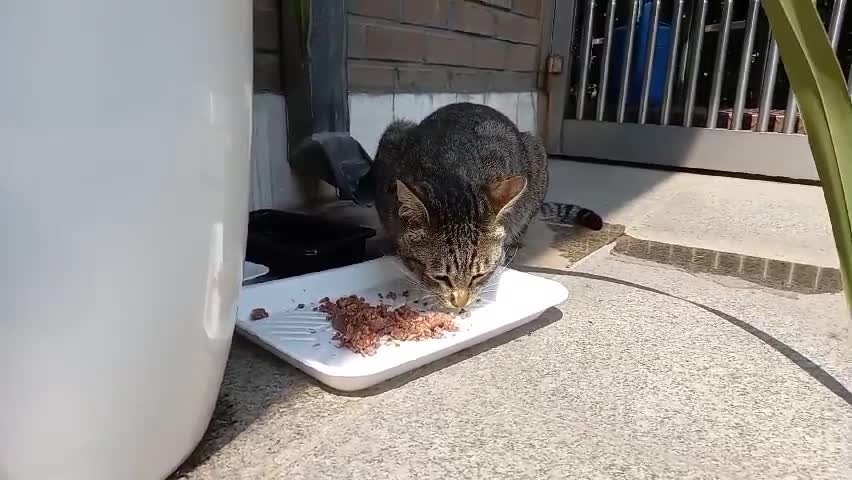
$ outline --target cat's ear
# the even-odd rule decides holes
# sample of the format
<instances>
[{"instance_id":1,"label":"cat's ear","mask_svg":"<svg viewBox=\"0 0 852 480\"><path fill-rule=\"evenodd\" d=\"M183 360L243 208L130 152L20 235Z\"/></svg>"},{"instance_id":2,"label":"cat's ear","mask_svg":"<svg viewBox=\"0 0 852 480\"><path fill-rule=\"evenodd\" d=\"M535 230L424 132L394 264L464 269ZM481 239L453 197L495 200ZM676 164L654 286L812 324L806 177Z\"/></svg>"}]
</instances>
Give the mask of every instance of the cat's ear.
<instances>
[{"instance_id":1,"label":"cat's ear","mask_svg":"<svg viewBox=\"0 0 852 480\"><path fill-rule=\"evenodd\" d=\"M396 180L396 194L399 207L398 214L400 219L407 224L414 224L424 226L428 224L429 220L429 214L427 209L421 198L422 193L415 187L407 185L400 180Z\"/></svg>"},{"instance_id":2,"label":"cat's ear","mask_svg":"<svg viewBox=\"0 0 852 480\"><path fill-rule=\"evenodd\" d=\"M496 181L483 187L483 191L498 219L502 217L526 189L527 183L527 179L523 176L515 176Z\"/></svg>"},{"instance_id":3,"label":"cat's ear","mask_svg":"<svg viewBox=\"0 0 852 480\"><path fill-rule=\"evenodd\" d=\"M416 124L403 120L398 120L391 123L386 129L380 138L375 157L376 162L393 162L401 155L404 150L409 131L417 126Z\"/></svg>"}]
</instances>

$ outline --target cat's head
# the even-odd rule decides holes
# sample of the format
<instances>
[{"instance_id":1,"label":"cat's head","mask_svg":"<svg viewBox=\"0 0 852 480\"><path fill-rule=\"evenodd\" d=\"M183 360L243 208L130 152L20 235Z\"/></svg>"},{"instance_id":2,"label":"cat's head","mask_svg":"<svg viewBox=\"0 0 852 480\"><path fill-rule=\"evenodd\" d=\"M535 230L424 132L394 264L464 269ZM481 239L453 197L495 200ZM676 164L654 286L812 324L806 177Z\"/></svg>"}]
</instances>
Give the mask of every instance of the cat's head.
<instances>
[{"instance_id":1,"label":"cat's head","mask_svg":"<svg viewBox=\"0 0 852 480\"><path fill-rule=\"evenodd\" d=\"M398 180L395 185L401 229L398 241L400 258L421 283L437 296L447 307L464 308L473 302L503 259L506 233L504 223L506 215L526 188L527 182L523 176L514 176L480 187L467 185L441 186L439 191L426 185L407 184Z\"/></svg>"}]
</instances>

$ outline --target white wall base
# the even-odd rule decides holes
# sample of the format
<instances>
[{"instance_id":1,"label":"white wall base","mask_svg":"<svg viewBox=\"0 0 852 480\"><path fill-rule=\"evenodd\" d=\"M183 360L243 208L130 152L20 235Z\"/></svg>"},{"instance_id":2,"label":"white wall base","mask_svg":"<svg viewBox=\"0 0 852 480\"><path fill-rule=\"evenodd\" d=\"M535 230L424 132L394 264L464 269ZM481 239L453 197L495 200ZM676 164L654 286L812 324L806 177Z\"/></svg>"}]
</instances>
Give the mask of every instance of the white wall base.
<instances>
[{"instance_id":1,"label":"white wall base","mask_svg":"<svg viewBox=\"0 0 852 480\"><path fill-rule=\"evenodd\" d=\"M358 140L369 154L374 156L382 133L389 123L398 119L405 119L418 122L440 107L457 102L470 102L488 105L503 113L519 126L519 130L537 132L536 117L537 92L516 92L500 93L460 94L444 93L384 94L350 93L349 99L350 115L350 134Z\"/></svg>"},{"instance_id":2,"label":"white wall base","mask_svg":"<svg viewBox=\"0 0 852 480\"><path fill-rule=\"evenodd\" d=\"M250 210L268 208L290 210L300 210L335 201L336 191L322 181L311 182L296 177L290 169L287 157L287 114L285 98L268 92L254 95L254 126L252 148L252 193ZM536 131L536 111L537 93L532 92L512 93L458 94L447 93L401 94L350 94L350 128L352 136L359 141L371 156L375 155L380 137L384 130L394 119L406 119L419 122L439 107L458 102L469 102L489 105L508 116L523 131Z\"/></svg>"},{"instance_id":3,"label":"white wall base","mask_svg":"<svg viewBox=\"0 0 852 480\"><path fill-rule=\"evenodd\" d=\"M302 210L310 203L325 203L336 200L336 190L323 181L298 178L291 169L288 160L288 127L286 101L283 96L271 93L261 93L254 96L253 136L252 141L252 166L250 210L265 209Z\"/></svg>"}]
</instances>

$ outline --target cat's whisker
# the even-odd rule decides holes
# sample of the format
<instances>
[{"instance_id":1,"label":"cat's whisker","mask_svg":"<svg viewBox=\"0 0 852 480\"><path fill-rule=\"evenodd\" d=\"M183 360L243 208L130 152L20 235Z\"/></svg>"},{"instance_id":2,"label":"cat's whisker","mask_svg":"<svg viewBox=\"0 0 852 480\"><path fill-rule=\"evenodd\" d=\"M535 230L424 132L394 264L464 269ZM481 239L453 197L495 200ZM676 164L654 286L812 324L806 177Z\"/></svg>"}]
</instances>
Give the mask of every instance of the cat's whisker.
<instances>
[{"instance_id":1,"label":"cat's whisker","mask_svg":"<svg viewBox=\"0 0 852 480\"><path fill-rule=\"evenodd\" d=\"M427 295L429 296L420 297L417 299L419 303L424 304L424 306L436 306L434 305L425 305L426 302L439 301L437 295ZM441 305L436 305L439 306Z\"/></svg>"},{"instance_id":2,"label":"cat's whisker","mask_svg":"<svg viewBox=\"0 0 852 480\"><path fill-rule=\"evenodd\" d=\"M479 299L482 301L479 301L476 305L476 307L481 307L489 305L496 304L496 300L486 299Z\"/></svg>"},{"instance_id":3,"label":"cat's whisker","mask_svg":"<svg viewBox=\"0 0 852 480\"><path fill-rule=\"evenodd\" d=\"M508 268L508 267L514 259L518 252L520 248L521 247L516 247L509 260L502 264L503 269Z\"/></svg>"},{"instance_id":4,"label":"cat's whisker","mask_svg":"<svg viewBox=\"0 0 852 480\"><path fill-rule=\"evenodd\" d=\"M401 279L410 285L417 288L419 290L428 291L428 289L423 284L418 282L415 280L408 278L403 278Z\"/></svg>"},{"instance_id":5,"label":"cat's whisker","mask_svg":"<svg viewBox=\"0 0 852 480\"><path fill-rule=\"evenodd\" d=\"M409 271L405 268L397 263L398 262L393 262L394 268L395 268L406 277L410 278L412 275L410 271Z\"/></svg>"},{"instance_id":6,"label":"cat's whisker","mask_svg":"<svg viewBox=\"0 0 852 480\"><path fill-rule=\"evenodd\" d=\"M398 264L394 263L395 268L403 275L403 279L412 285L417 287L425 291L428 291L428 287L427 287L421 282L416 279L411 272L406 269Z\"/></svg>"},{"instance_id":7,"label":"cat's whisker","mask_svg":"<svg viewBox=\"0 0 852 480\"><path fill-rule=\"evenodd\" d=\"M426 288L426 286L414 279L410 277L403 276L399 279L410 285L417 286L415 287L422 288Z\"/></svg>"}]
</instances>

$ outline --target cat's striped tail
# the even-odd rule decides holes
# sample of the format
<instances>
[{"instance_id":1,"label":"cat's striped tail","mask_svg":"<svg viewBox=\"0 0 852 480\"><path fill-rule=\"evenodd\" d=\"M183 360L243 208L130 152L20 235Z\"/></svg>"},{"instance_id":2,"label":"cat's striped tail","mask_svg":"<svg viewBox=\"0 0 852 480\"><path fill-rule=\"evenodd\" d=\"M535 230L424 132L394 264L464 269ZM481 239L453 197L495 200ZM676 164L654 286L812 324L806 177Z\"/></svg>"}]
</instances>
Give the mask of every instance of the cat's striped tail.
<instances>
[{"instance_id":1,"label":"cat's striped tail","mask_svg":"<svg viewBox=\"0 0 852 480\"><path fill-rule=\"evenodd\" d=\"M603 221L600 215L589 209L577 205L551 202L544 202L540 208L539 217L543 222L567 225L576 224L594 230L601 230L603 226Z\"/></svg>"}]
</instances>

